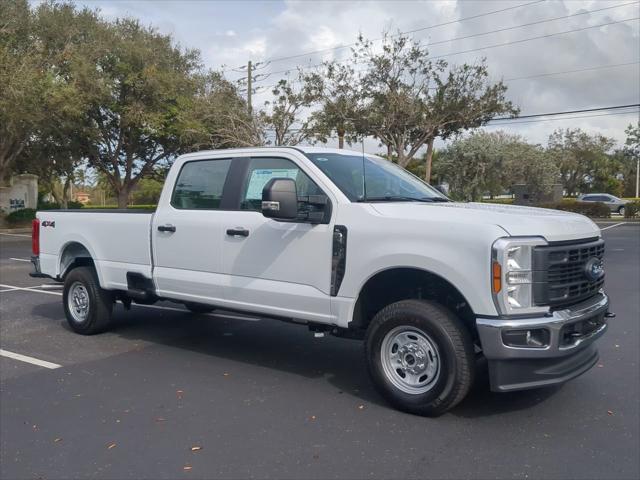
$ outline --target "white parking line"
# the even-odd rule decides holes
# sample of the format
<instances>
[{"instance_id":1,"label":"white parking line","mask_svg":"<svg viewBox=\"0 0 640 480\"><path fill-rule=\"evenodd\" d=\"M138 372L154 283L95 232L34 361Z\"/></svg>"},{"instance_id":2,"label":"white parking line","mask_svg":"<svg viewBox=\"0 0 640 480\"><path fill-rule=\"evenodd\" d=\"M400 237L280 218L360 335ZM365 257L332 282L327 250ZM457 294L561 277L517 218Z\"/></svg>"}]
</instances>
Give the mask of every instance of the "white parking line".
<instances>
[{"instance_id":1,"label":"white parking line","mask_svg":"<svg viewBox=\"0 0 640 480\"><path fill-rule=\"evenodd\" d=\"M30 238L32 236L28 234L20 234L4 233L0 232L0 235L11 236L22 237L26 237Z\"/></svg>"},{"instance_id":2,"label":"white parking line","mask_svg":"<svg viewBox=\"0 0 640 480\"><path fill-rule=\"evenodd\" d=\"M0 290L0 293L19 290L18 291L36 292L40 293L60 296L64 294L60 292L48 291L40 289L42 286L26 287L22 287L0 284L0 288L5 288L5 290ZM256 322L261 320L258 318L219 313L207 313L203 315L221 318L226 318L233 319ZM131 306L181 312L186 314L188 310L178 308L154 305L149 305L135 304L135 303Z\"/></svg>"},{"instance_id":3,"label":"white parking line","mask_svg":"<svg viewBox=\"0 0 640 480\"><path fill-rule=\"evenodd\" d=\"M46 361L35 358L17 353L11 352L0 348L0 356L28 363L50 369L56 369L61 367L61 365Z\"/></svg>"},{"instance_id":4,"label":"white parking line","mask_svg":"<svg viewBox=\"0 0 640 480\"><path fill-rule=\"evenodd\" d=\"M9 259L14 261L23 262L32 262L28 259L16 258L10 257Z\"/></svg>"},{"instance_id":5,"label":"white parking line","mask_svg":"<svg viewBox=\"0 0 640 480\"><path fill-rule=\"evenodd\" d=\"M40 286L28 287L21 287L10 285L0 284L0 288L5 288L10 289L6 291L10 291L15 290L33 292L38 292L46 294L57 295L61 295L63 294L59 292L55 292L39 290Z\"/></svg>"},{"instance_id":6,"label":"white parking line","mask_svg":"<svg viewBox=\"0 0 640 480\"><path fill-rule=\"evenodd\" d=\"M629 223L627 222L621 222L619 223L605 227L600 229L602 231L609 229L625 224Z\"/></svg>"}]
</instances>

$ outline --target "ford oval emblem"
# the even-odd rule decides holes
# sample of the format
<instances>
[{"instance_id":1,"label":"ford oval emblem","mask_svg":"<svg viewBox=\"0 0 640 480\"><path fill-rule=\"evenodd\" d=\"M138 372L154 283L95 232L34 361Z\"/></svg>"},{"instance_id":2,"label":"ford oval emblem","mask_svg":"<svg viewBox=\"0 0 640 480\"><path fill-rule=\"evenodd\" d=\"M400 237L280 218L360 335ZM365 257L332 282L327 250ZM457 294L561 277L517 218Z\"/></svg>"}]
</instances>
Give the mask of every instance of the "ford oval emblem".
<instances>
[{"instance_id":1,"label":"ford oval emblem","mask_svg":"<svg viewBox=\"0 0 640 480\"><path fill-rule=\"evenodd\" d=\"M604 276L604 267L602 259L596 257L592 257L585 263L584 273L588 280L592 281L596 281L600 279Z\"/></svg>"}]
</instances>

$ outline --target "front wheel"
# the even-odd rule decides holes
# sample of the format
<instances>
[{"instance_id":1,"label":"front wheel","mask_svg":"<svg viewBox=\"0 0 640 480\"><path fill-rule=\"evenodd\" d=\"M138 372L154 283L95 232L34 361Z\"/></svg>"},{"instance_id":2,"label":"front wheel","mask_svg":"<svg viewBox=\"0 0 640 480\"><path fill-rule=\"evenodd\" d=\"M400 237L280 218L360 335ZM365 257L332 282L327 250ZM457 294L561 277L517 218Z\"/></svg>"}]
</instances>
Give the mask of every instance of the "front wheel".
<instances>
[{"instance_id":1,"label":"front wheel","mask_svg":"<svg viewBox=\"0 0 640 480\"><path fill-rule=\"evenodd\" d=\"M93 267L83 267L74 268L65 278L63 294L63 302L66 316L69 326L77 333L85 335L91 335L105 331L110 326L114 300L112 293L99 287L97 275Z\"/></svg>"},{"instance_id":2,"label":"front wheel","mask_svg":"<svg viewBox=\"0 0 640 480\"><path fill-rule=\"evenodd\" d=\"M369 372L375 387L389 402L401 410L420 415L435 416L442 414L457 404L466 396L473 382L475 362L470 334L458 318L445 308L434 302L419 300L403 300L387 306L376 315L368 328L365 348Z\"/></svg>"},{"instance_id":3,"label":"front wheel","mask_svg":"<svg viewBox=\"0 0 640 480\"><path fill-rule=\"evenodd\" d=\"M624 217L625 215L625 207L623 206L619 208L618 211L619 214Z\"/></svg>"}]
</instances>

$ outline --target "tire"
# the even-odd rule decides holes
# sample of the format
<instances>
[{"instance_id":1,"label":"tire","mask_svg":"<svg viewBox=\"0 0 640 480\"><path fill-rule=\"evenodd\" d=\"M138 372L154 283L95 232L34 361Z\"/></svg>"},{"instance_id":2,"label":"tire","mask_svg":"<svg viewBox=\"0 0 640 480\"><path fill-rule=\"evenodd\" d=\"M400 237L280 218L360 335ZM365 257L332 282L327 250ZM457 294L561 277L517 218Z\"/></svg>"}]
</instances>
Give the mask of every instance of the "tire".
<instances>
[{"instance_id":1,"label":"tire","mask_svg":"<svg viewBox=\"0 0 640 480\"><path fill-rule=\"evenodd\" d=\"M420 300L404 300L389 305L376 314L368 328L365 343L365 352L369 373L375 387L386 400L402 411L425 416L438 416L455 406L465 397L472 385L475 372L475 358L472 340L469 332L457 317L445 308L435 302Z\"/></svg>"},{"instance_id":2,"label":"tire","mask_svg":"<svg viewBox=\"0 0 640 480\"><path fill-rule=\"evenodd\" d=\"M622 206L618 209L618 213L622 216L624 217L625 215L625 208L626 207Z\"/></svg>"},{"instance_id":3,"label":"tire","mask_svg":"<svg viewBox=\"0 0 640 480\"><path fill-rule=\"evenodd\" d=\"M74 332L84 335L91 335L103 332L108 329L111 324L111 319L114 300L113 295L108 291L100 288L96 272L93 267L82 266L74 269L66 275L63 293L63 303L66 316L69 325Z\"/></svg>"},{"instance_id":4,"label":"tire","mask_svg":"<svg viewBox=\"0 0 640 480\"><path fill-rule=\"evenodd\" d=\"M205 304L191 303L184 303L185 307L190 311L197 314L200 314L209 313L216 309L215 308Z\"/></svg>"}]
</instances>

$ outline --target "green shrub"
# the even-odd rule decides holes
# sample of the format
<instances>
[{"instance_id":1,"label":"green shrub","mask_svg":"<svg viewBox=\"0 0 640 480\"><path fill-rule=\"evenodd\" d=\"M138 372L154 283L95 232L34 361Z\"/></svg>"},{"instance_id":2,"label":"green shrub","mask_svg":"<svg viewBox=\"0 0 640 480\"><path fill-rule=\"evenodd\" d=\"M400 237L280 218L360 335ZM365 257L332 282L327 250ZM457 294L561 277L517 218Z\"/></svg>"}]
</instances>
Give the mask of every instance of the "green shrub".
<instances>
[{"instance_id":1,"label":"green shrub","mask_svg":"<svg viewBox=\"0 0 640 480\"><path fill-rule=\"evenodd\" d=\"M640 201L635 201L625 204L625 218L633 218L640 217Z\"/></svg>"},{"instance_id":2,"label":"green shrub","mask_svg":"<svg viewBox=\"0 0 640 480\"><path fill-rule=\"evenodd\" d=\"M61 209L60 203L55 202L39 202L38 205L37 210L52 210ZM78 209L84 206L81 202L75 201L68 201L68 209Z\"/></svg>"},{"instance_id":3,"label":"green shrub","mask_svg":"<svg viewBox=\"0 0 640 480\"><path fill-rule=\"evenodd\" d=\"M514 200L513 198L496 198L494 199L482 199L482 203L505 204L513 204Z\"/></svg>"},{"instance_id":4,"label":"green shrub","mask_svg":"<svg viewBox=\"0 0 640 480\"><path fill-rule=\"evenodd\" d=\"M6 221L11 224L18 224L25 223L29 222L35 218L36 210L34 209L22 209L9 213L6 218Z\"/></svg>"},{"instance_id":5,"label":"green shrub","mask_svg":"<svg viewBox=\"0 0 640 480\"><path fill-rule=\"evenodd\" d=\"M560 202L539 204L538 207L566 211L577 213L595 218L610 218L611 213L608 207L604 203L598 202L578 202L572 199L567 199Z\"/></svg>"}]
</instances>

